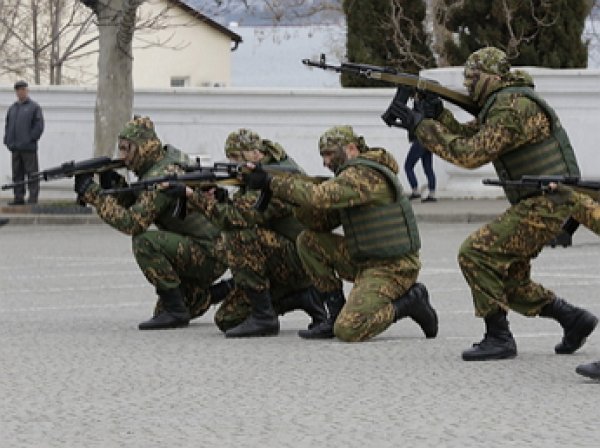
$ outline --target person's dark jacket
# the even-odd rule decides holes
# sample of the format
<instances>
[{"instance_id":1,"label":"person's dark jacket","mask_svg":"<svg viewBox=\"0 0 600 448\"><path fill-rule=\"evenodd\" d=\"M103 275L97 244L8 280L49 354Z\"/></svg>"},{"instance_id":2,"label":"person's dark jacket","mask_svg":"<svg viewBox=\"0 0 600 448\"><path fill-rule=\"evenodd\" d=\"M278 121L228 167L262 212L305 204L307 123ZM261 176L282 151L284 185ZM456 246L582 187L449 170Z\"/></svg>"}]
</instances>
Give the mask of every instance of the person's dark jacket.
<instances>
[{"instance_id":1,"label":"person's dark jacket","mask_svg":"<svg viewBox=\"0 0 600 448\"><path fill-rule=\"evenodd\" d=\"M41 107L34 101L29 98L22 103L16 102L7 110L4 139L4 144L12 151L36 151L38 148L38 142L44 129L44 121Z\"/></svg>"}]
</instances>

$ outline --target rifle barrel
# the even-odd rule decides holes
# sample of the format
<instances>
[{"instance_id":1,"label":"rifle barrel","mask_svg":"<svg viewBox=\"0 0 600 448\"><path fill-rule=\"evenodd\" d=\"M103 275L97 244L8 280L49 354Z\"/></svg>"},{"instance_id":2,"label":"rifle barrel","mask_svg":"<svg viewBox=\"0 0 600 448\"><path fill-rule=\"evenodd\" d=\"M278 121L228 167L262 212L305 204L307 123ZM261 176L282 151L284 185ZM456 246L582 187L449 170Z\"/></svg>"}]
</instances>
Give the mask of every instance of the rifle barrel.
<instances>
[{"instance_id":1,"label":"rifle barrel","mask_svg":"<svg viewBox=\"0 0 600 448\"><path fill-rule=\"evenodd\" d=\"M308 59L303 59L302 63L308 66L338 72L345 72L357 74L367 78L391 83L397 85L403 85L413 87L421 91L427 91L432 92L438 95L443 99L459 107L473 115L477 116L481 108L477 104L473 102L469 96L441 85L435 81L417 76L412 74L402 73L390 67L383 67L357 63L345 62L338 66L327 64L325 56L321 55L320 61L315 61Z\"/></svg>"}]
</instances>

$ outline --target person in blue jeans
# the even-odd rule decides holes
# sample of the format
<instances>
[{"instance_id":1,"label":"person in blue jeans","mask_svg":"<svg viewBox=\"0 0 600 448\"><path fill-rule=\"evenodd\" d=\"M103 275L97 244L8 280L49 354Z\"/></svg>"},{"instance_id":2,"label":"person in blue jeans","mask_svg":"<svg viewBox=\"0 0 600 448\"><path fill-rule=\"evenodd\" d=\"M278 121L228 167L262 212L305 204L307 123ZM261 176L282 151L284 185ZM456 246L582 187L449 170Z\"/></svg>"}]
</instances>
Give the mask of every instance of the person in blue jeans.
<instances>
[{"instance_id":1,"label":"person in blue jeans","mask_svg":"<svg viewBox=\"0 0 600 448\"><path fill-rule=\"evenodd\" d=\"M420 158L428 183L428 195L420 200L423 202L436 202L435 194L436 182L436 178L433 169L433 156L431 152L424 148L415 138L412 143L404 163L404 168L409 183L412 190L412 193L408 196L409 200L420 198L421 194L418 187L418 182L413 169Z\"/></svg>"}]
</instances>

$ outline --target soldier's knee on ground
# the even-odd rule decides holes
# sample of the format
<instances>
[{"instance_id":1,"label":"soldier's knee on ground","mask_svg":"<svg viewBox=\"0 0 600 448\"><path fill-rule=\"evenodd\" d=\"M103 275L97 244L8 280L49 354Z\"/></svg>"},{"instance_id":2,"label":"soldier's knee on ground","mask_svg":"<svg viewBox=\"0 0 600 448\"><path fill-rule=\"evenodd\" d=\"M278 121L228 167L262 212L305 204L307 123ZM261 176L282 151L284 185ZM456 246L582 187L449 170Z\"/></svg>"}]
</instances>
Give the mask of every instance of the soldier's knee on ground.
<instances>
[{"instance_id":1,"label":"soldier's knee on ground","mask_svg":"<svg viewBox=\"0 0 600 448\"><path fill-rule=\"evenodd\" d=\"M218 310L216 314L215 312L214 321L215 324L221 332L225 332L228 328L230 328L227 324L227 322L222 318L224 317L219 315Z\"/></svg>"},{"instance_id":2,"label":"soldier's knee on ground","mask_svg":"<svg viewBox=\"0 0 600 448\"><path fill-rule=\"evenodd\" d=\"M334 329L333 330L335 337L344 342L360 342L365 339L359 330L353 326L338 320L334 325Z\"/></svg>"},{"instance_id":3,"label":"soldier's knee on ground","mask_svg":"<svg viewBox=\"0 0 600 448\"><path fill-rule=\"evenodd\" d=\"M230 319L227 314L220 307L216 312L214 316L214 322L220 331L224 333L225 331L238 325L243 319L238 321Z\"/></svg>"}]
</instances>

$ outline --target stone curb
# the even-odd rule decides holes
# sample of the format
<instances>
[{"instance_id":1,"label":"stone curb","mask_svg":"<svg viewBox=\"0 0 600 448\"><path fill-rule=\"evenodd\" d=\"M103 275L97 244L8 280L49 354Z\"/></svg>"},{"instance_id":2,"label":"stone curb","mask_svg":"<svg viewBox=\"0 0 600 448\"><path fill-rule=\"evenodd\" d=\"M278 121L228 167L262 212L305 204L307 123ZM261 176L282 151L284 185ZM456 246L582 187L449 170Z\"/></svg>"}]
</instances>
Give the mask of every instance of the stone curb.
<instances>
[{"instance_id":1,"label":"stone curb","mask_svg":"<svg viewBox=\"0 0 600 448\"><path fill-rule=\"evenodd\" d=\"M50 214L46 215L37 214L21 215L7 215L2 216L10 220L5 226L32 225L99 225L105 223L96 215L54 215ZM416 218L419 223L464 223L489 222L497 217L499 213L490 214L472 213L457 214L431 213L421 214L415 213Z\"/></svg>"},{"instance_id":2,"label":"stone curb","mask_svg":"<svg viewBox=\"0 0 600 448\"><path fill-rule=\"evenodd\" d=\"M488 222L494 219L508 207L506 200L450 199L441 199L436 203L414 203L413 208L417 221L424 223L457 223ZM11 219L7 226L24 225L75 225L104 224L95 212L89 213L58 214L52 213L25 213L20 210L10 213L11 209L4 207L0 217Z\"/></svg>"}]
</instances>

